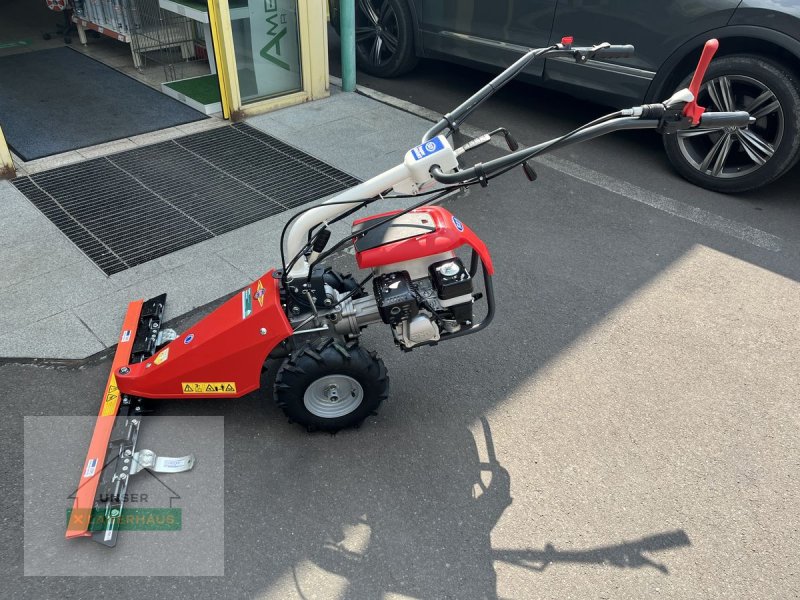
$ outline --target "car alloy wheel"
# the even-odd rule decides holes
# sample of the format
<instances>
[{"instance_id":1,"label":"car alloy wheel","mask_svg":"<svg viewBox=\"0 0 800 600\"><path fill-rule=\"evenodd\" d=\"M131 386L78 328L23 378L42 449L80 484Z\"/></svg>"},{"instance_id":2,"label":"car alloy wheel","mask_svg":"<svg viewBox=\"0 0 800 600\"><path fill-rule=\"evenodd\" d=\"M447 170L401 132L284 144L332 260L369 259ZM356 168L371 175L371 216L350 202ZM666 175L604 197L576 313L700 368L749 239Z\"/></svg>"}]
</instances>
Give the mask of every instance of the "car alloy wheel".
<instances>
[{"instance_id":1,"label":"car alloy wheel","mask_svg":"<svg viewBox=\"0 0 800 600\"><path fill-rule=\"evenodd\" d=\"M397 13L391 2L384 0L357 0L358 9L356 27L356 43L362 54L374 68L379 68L389 63L398 51L400 28Z\"/></svg>"},{"instance_id":2,"label":"car alloy wheel","mask_svg":"<svg viewBox=\"0 0 800 600\"><path fill-rule=\"evenodd\" d=\"M663 136L663 142L668 158L678 173L691 182L708 189L725 193L740 193L767 185L788 171L800 159L800 83L795 73L780 63L766 57L750 55L729 55L712 60L706 75L707 79L701 88L698 102L710 112L744 110L750 112L756 119L754 123L743 129L691 129ZM688 85L691 75L687 76L672 89L679 89Z\"/></svg>"},{"instance_id":3,"label":"car alloy wheel","mask_svg":"<svg viewBox=\"0 0 800 600\"><path fill-rule=\"evenodd\" d=\"M740 75L717 76L700 87L699 104L711 111L729 111L746 110L757 121L746 128L705 129L699 128L678 132L678 145L685 159L699 171L707 175L722 178L736 178L745 176L761 168L774 154L784 135L784 115L782 107L775 94L767 85L751 77Z\"/></svg>"}]
</instances>

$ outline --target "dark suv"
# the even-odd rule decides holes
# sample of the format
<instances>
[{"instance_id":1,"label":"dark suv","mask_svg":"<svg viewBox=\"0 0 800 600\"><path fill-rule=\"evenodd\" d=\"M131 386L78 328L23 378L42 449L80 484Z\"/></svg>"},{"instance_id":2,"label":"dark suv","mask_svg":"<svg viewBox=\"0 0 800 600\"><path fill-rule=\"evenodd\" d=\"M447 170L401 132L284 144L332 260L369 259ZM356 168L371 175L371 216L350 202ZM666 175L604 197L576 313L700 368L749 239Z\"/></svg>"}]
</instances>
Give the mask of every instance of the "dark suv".
<instances>
[{"instance_id":1,"label":"dark suv","mask_svg":"<svg viewBox=\"0 0 800 600\"><path fill-rule=\"evenodd\" d=\"M391 78L410 71L419 57L431 57L492 68L506 66L528 48L545 46L559 41L564 34L574 36L575 44L586 45L604 41L635 44L635 58L579 65L567 58L535 62L525 73L533 82L620 107L659 101L686 84L706 39L719 38L721 47L709 70L698 101L712 111L747 110L758 120L747 129L733 131L693 129L663 138L667 155L680 174L700 186L723 192L740 192L762 186L781 176L797 162L800 152L800 0L662 0L658 2L628 0L355 0L358 67L369 74ZM338 0L332 0L332 22L338 25Z\"/></svg>"}]
</instances>

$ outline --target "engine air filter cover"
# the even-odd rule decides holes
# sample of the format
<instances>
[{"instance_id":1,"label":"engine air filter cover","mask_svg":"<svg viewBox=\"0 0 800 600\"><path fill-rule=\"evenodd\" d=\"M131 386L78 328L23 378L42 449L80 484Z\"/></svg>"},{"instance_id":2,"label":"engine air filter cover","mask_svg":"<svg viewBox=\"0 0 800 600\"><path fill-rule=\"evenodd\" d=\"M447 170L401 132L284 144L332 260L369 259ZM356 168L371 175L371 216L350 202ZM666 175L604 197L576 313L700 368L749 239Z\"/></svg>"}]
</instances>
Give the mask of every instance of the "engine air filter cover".
<instances>
[{"instance_id":1,"label":"engine air filter cover","mask_svg":"<svg viewBox=\"0 0 800 600\"><path fill-rule=\"evenodd\" d=\"M458 257L452 258L434 263L429 266L429 271L435 288L440 299L447 300L472 293L472 283L470 275L468 271Z\"/></svg>"}]
</instances>

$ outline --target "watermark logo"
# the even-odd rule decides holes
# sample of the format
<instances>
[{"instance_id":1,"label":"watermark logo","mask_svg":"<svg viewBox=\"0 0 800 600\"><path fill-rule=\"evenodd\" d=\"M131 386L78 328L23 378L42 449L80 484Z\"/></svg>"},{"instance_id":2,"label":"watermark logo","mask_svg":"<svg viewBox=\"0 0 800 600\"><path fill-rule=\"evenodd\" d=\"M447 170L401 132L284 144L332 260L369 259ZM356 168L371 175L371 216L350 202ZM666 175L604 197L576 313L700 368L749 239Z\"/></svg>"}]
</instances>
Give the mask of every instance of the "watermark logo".
<instances>
[{"instance_id":1,"label":"watermark logo","mask_svg":"<svg viewBox=\"0 0 800 600\"><path fill-rule=\"evenodd\" d=\"M155 508L134 506L117 509L110 509L105 512L79 510L75 513L76 521L72 523L73 528L76 522L86 527L88 532L92 533L105 531L113 520L114 528L120 531L179 531L182 527L182 508ZM67 523L69 528L74 509L70 508L66 512Z\"/></svg>"},{"instance_id":2,"label":"watermark logo","mask_svg":"<svg viewBox=\"0 0 800 600\"><path fill-rule=\"evenodd\" d=\"M107 491L118 487L101 483L94 498L93 507L79 508L71 507L66 509L67 531L88 531L88 533L118 531L178 531L182 529L182 508L173 506L173 502L181 500L181 496L150 470L145 468L138 471L141 476L148 476L160 484L146 493L129 493L124 485L121 491L113 492ZM119 461L124 460L119 456L113 456L102 468L97 476L101 478L101 482L107 479L112 481L127 481L127 476L121 480L116 468ZM98 458L90 458L84 471L94 476L98 465ZM85 474L81 484L67 499L73 504L80 489L88 481ZM126 471L130 471L131 458L128 458L124 467ZM169 467L176 466L167 462L165 466Z\"/></svg>"}]
</instances>

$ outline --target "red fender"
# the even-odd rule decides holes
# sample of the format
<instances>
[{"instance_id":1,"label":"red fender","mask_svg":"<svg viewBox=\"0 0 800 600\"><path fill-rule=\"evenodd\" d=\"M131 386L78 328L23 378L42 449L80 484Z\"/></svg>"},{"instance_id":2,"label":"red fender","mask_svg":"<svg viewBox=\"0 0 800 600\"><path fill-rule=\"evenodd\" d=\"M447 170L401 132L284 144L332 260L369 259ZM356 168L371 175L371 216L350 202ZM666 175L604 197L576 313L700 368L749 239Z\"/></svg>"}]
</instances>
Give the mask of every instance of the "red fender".
<instances>
[{"instance_id":1,"label":"red fender","mask_svg":"<svg viewBox=\"0 0 800 600\"><path fill-rule=\"evenodd\" d=\"M217 309L164 347L154 356L142 363L130 364L116 371L117 384L123 394L148 398L181 398L216 397L233 398L240 397L259 388L263 365L269 353L293 331L281 305L279 291L279 282L270 271L227 301Z\"/></svg>"},{"instance_id":2,"label":"red fender","mask_svg":"<svg viewBox=\"0 0 800 600\"><path fill-rule=\"evenodd\" d=\"M465 245L469 246L477 252L490 275L495 273L488 249L482 240L468 227L443 207L434 205L415 209L411 212L428 214L432 218L436 231L355 253L359 268L366 269L421 258L451 251ZM356 220L353 224L356 225L372 219L384 218L402 211L393 211Z\"/></svg>"}]
</instances>

